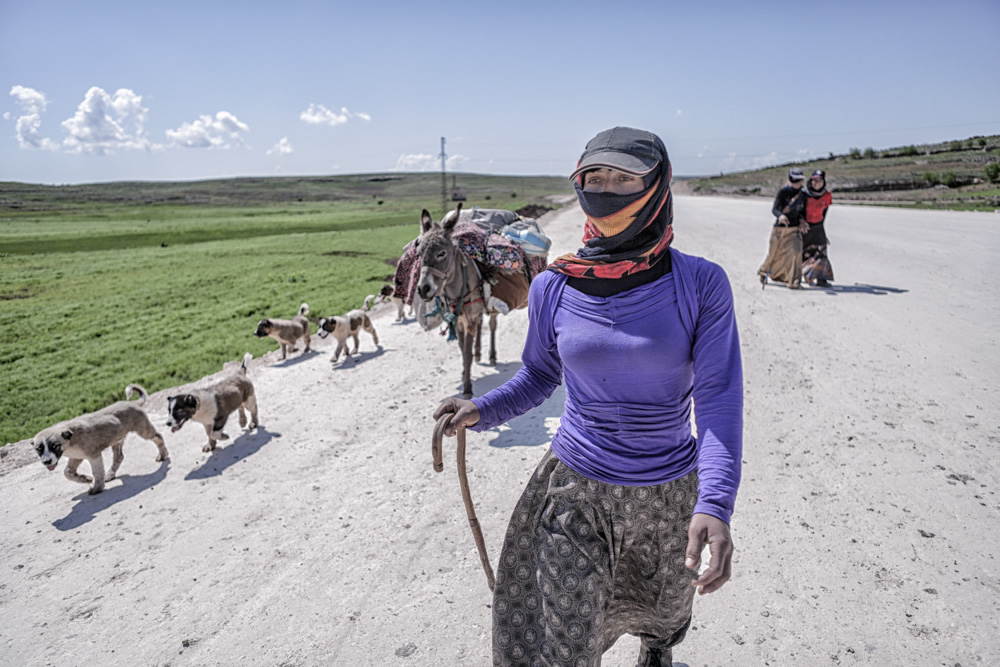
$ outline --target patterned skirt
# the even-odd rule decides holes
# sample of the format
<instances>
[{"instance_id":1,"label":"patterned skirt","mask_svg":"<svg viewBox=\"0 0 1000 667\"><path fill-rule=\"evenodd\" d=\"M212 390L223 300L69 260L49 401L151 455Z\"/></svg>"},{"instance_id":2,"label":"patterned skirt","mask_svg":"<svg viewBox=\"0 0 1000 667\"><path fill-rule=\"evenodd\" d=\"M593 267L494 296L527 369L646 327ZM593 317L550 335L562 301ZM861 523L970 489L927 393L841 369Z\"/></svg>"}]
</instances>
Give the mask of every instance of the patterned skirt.
<instances>
[{"instance_id":1,"label":"patterned skirt","mask_svg":"<svg viewBox=\"0 0 1000 667\"><path fill-rule=\"evenodd\" d=\"M833 281L834 277L832 266L827 255L827 244L820 245L810 245L805 247L803 251L802 274L804 279L811 285L820 284Z\"/></svg>"},{"instance_id":2,"label":"patterned skirt","mask_svg":"<svg viewBox=\"0 0 1000 667\"><path fill-rule=\"evenodd\" d=\"M691 582L695 573L684 567L688 525L697 498L698 482L697 473L658 486L620 486L592 480L569 469L549 451L542 459L517 504L509 522L498 566L493 603L493 665L506 667L521 666L600 667L602 654L624 634L631 634L664 652L681 641L690 622L694 590Z\"/></svg>"},{"instance_id":3,"label":"patterned skirt","mask_svg":"<svg viewBox=\"0 0 1000 667\"><path fill-rule=\"evenodd\" d=\"M767 257L757 273L762 277L768 277L773 281L787 283L791 286L796 287L800 285L802 274L802 237L797 226L792 227L776 226L772 228Z\"/></svg>"}]
</instances>

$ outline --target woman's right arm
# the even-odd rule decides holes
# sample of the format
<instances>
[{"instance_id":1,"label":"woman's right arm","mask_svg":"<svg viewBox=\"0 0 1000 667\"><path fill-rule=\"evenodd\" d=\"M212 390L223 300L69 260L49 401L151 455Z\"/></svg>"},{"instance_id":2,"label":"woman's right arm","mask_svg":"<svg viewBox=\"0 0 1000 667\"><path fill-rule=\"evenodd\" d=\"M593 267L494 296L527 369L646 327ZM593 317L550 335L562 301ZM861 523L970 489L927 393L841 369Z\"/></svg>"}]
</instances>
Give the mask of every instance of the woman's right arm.
<instances>
[{"instance_id":1,"label":"woman's right arm","mask_svg":"<svg viewBox=\"0 0 1000 667\"><path fill-rule=\"evenodd\" d=\"M772 208L772 212L776 219L785 213L782 210L783 205L781 204L782 196L782 190L779 189L778 194L777 192Z\"/></svg>"},{"instance_id":2,"label":"woman's right arm","mask_svg":"<svg viewBox=\"0 0 1000 667\"><path fill-rule=\"evenodd\" d=\"M435 419L447 412L454 412L459 420L473 430L480 431L495 427L527 412L547 399L562 381L562 365L557 348L552 320L561 290L556 275L546 272L536 277L530 288L528 309L529 325L522 357L522 366L511 379L484 395L468 401L446 398L435 413Z\"/></svg>"}]
</instances>

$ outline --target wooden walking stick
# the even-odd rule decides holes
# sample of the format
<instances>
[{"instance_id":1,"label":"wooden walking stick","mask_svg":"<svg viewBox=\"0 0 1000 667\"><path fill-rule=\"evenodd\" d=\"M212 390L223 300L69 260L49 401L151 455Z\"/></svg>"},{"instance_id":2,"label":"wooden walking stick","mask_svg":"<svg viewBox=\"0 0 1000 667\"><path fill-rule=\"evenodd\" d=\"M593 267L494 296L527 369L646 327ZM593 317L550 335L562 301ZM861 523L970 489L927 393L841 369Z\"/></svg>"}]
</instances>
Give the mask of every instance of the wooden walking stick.
<instances>
[{"instance_id":1,"label":"wooden walking stick","mask_svg":"<svg viewBox=\"0 0 1000 667\"><path fill-rule=\"evenodd\" d=\"M457 443L457 467L461 490L469 522L479 554L481 563L486 574L490 591L494 590L495 579L486 549L484 537L477 518L467 479L465 458L466 440L466 427L463 425L458 427L456 435ZM445 413L437 422L433 431L432 446L433 465L435 472L443 472L442 442L444 430L451 420L453 414Z\"/></svg>"}]
</instances>

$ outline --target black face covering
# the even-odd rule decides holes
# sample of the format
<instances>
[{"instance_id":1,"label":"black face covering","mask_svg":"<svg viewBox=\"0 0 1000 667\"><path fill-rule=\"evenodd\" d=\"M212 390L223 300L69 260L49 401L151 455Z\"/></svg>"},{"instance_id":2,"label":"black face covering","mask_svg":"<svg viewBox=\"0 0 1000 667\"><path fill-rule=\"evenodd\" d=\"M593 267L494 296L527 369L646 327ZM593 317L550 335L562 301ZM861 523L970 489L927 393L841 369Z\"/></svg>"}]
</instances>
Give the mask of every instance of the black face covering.
<instances>
[{"instance_id":1,"label":"black face covering","mask_svg":"<svg viewBox=\"0 0 1000 667\"><path fill-rule=\"evenodd\" d=\"M596 219L608 218L629 206L635 203L648 194L647 189L633 194L624 195L608 192L588 192L576 184L576 194L583 210L589 218ZM613 246L622 247L641 230L634 230L630 227L614 237L602 237L602 245L606 250ZM580 256L585 257L595 248L586 246L580 250Z\"/></svg>"}]
</instances>

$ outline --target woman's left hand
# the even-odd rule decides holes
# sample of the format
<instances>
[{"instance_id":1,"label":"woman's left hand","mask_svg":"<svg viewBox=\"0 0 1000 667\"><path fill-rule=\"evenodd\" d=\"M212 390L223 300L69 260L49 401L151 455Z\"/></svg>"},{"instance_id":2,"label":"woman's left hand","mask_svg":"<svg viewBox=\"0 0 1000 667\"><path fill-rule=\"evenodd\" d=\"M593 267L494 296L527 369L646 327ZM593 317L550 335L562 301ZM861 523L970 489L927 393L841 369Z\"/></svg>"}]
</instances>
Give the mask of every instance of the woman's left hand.
<instances>
[{"instance_id":1,"label":"woman's left hand","mask_svg":"<svg viewBox=\"0 0 1000 667\"><path fill-rule=\"evenodd\" d=\"M733 545L728 524L718 518L707 514L697 513L692 516L689 526L688 545L686 552L685 567L696 571L700 565L702 548L707 544L710 550L710 560L708 568L691 582L697 588L700 595L713 592L722 587L731 578L731 562L733 551Z\"/></svg>"}]
</instances>

